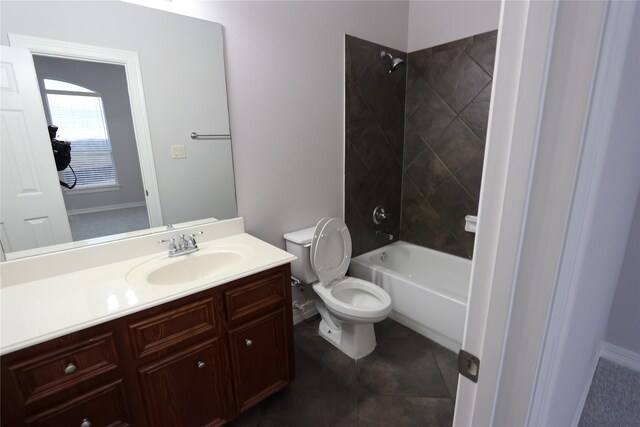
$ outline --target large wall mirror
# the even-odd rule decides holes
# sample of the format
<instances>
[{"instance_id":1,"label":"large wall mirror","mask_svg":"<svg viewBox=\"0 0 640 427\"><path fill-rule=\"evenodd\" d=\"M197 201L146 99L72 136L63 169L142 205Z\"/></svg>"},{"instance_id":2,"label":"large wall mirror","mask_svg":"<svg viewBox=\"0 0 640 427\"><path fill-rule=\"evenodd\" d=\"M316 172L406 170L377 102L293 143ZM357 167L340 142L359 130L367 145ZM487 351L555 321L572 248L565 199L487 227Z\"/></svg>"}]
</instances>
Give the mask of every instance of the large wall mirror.
<instances>
[{"instance_id":1,"label":"large wall mirror","mask_svg":"<svg viewBox=\"0 0 640 427\"><path fill-rule=\"evenodd\" d=\"M222 27L215 23L121 2L51 1L1 1L0 20L2 52L2 121L0 225L0 240L7 259L26 256L166 229L167 224L176 225L210 219L227 219L237 216L226 86ZM71 164L60 172L56 166L51 138L71 147Z\"/></svg>"}]
</instances>

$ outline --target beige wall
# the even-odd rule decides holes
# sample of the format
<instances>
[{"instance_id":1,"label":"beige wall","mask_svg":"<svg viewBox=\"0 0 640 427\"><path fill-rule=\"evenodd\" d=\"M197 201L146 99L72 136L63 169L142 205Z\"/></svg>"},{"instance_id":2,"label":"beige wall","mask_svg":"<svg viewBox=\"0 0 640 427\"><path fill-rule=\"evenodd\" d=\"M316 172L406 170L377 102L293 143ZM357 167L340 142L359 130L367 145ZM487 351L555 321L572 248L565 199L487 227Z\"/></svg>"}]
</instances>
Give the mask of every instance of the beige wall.
<instances>
[{"instance_id":1,"label":"beige wall","mask_svg":"<svg viewBox=\"0 0 640 427\"><path fill-rule=\"evenodd\" d=\"M443 0L438 1L412 0L409 3L408 41L408 53L478 34L497 29L500 15L500 0L473 0L459 1Z\"/></svg>"}]
</instances>

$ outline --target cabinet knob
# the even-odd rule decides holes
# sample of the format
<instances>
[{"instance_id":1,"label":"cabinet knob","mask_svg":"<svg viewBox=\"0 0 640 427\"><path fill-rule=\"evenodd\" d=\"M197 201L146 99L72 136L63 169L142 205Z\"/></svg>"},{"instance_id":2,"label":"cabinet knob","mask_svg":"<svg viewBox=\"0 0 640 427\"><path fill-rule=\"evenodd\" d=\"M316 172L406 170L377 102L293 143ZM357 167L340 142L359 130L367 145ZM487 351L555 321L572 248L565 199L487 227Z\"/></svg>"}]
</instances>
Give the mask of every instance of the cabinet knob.
<instances>
[{"instance_id":1,"label":"cabinet knob","mask_svg":"<svg viewBox=\"0 0 640 427\"><path fill-rule=\"evenodd\" d=\"M71 363L70 363L65 367L64 372L67 375L72 374L77 371L77 367L75 364ZM87 426L81 426L84 427L89 427Z\"/></svg>"},{"instance_id":2,"label":"cabinet knob","mask_svg":"<svg viewBox=\"0 0 640 427\"><path fill-rule=\"evenodd\" d=\"M88 418L84 418L80 426L81 427L91 427L92 425L92 424Z\"/></svg>"},{"instance_id":3,"label":"cabinet knob","mask_svg":"<svg viewBox=\"0 0 640 427\"><path fill-rule=\"evenodd\" d=\"M197 364L197 368L200 369L204 369L205 365L206 366L205 362L199 361Z\"/></svg>"},{"instance_id":4,"label":"cabinet knob","mask_svg":"<svg viewBox=\"0 0 640 427\"><path fill-rule=\"evenodd\" d=\"M245 339L245 345L248 347L252 346L253 342L252 344L252 340L248 339Z\"/></svg>"}]
</instances>

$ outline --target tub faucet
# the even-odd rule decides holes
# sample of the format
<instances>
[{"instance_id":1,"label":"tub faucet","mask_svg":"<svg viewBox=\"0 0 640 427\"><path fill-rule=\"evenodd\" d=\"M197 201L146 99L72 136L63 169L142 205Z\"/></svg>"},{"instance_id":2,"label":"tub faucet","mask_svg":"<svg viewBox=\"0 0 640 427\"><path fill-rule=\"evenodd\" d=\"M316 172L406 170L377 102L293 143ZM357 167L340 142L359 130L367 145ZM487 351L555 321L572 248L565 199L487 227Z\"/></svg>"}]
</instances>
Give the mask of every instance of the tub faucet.
<instances>
[{"instance_id":1,"label":"tub faucet","mask_svg":"<svg viewBox=\"0 0 640 427\"><path fill-rule=\"evenodd\" d=\"M382 232L384 231L378 230L377 229L376 234L377 236L382 237L390 241L392 241L394 238L393 234Z\"/></svg>"}]
</instances>

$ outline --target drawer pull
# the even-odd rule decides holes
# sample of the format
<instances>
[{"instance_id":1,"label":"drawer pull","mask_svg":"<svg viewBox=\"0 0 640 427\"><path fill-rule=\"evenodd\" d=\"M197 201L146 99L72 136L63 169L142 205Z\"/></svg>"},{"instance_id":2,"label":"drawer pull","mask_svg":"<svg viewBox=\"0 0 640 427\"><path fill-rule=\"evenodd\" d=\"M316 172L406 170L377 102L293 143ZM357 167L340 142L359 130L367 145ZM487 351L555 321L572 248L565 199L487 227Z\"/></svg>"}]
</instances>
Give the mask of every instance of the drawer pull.
<instances>
[{"instance_id":1,"label":"drawer pull","mask_svg":"<svg viewBox=\"0 0 640 427\"><path fill-rule=\"evenodd\" d=\"M91 427L92 425L92 424L88 418L84 418L81 424L80 423L80 427Z\"/></svg>"},{"instance_id":2,"label":"drawer pull","mask_svg":"<svg viewBox=\"0 0 640 427\"><path fill-rule=\"evenodd\" d=\"M71 363L70 363L65 367L64 372L67 376L68 375L75 373L77 371L77 367L75 364ZM90 427L88 426L81 426L84 427Z\"/></svg>"},{"instance_id":3,"label":"drawer pull","mask_svg":"<svg viewBox=\"0 0 640 427\"><path fill-rule=\"evenodd\" d=\"M245 345L248 347L252 346L253 342L252 344L252 340L248 339L245 339Z\"/></svg>"},{"instance_id":4,"label":"drawer pull","mask_svg":"<svg viewBox=\"0 0 640 427\"><path fill-rule=\"evenodd\" d=\"M206 366L205 362L199 361L197 364L197 368L200 369L204 369L205 365Z\"/></svg>"}]
</instances>

